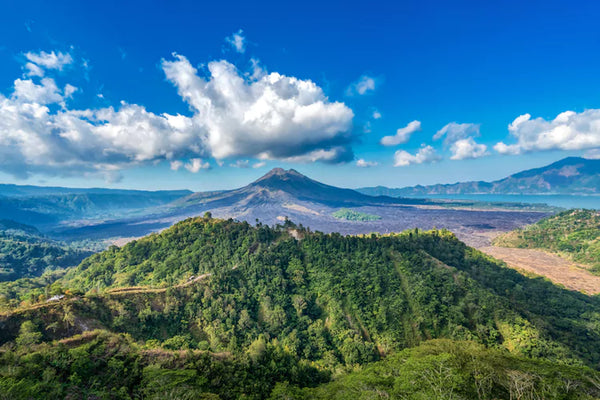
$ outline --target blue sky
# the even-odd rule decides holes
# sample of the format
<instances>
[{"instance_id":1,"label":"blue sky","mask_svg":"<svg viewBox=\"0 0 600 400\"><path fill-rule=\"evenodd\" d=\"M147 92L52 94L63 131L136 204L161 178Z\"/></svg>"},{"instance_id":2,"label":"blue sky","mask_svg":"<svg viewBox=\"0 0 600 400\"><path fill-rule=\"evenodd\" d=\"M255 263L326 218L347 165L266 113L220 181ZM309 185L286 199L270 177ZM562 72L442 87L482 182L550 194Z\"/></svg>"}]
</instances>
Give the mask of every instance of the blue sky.
<instances>
[{"instance_id":1,"label":"blue sky","mask_svg":"<svg viewBox=\"0 0 600 400\"><path fill-rule=\"evenodd\" d=\"M474 2L415 1L405 2L230 2L208 3L176 1L134 2L8 1L0 5L0 176L2 182L52 185L205 190L238 187L278 166L293 168L325 182L348 187L383 185L394 187L471 180L493 180L523 169L540 166L570 155L597 157L600 153L600 27L597 22L600 6L591 1Z\"/></svg>"}]
</instances>

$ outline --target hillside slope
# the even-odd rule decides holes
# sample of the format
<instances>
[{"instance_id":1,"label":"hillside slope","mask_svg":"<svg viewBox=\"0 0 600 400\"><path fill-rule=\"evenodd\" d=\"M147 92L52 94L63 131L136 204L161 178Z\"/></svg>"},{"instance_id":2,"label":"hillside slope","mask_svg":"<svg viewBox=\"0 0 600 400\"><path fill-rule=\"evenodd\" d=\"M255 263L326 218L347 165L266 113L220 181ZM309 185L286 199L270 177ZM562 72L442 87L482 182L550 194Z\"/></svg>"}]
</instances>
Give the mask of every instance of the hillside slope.
<instances>
[{"instance_id":1,"label":"hillside slope","mask_svg":"<svg viewBox=\"0 0 600 400\"><path fill-rule=\"evenodd\" d=\"M83 259L92 253L88 251L73 249L62 243L51 240L42 236L36 228L9 220L0 220L0 281L9 281L21 278L37 277L47 270L70 267L79 264Z\"/></svg>"},{"instance_id":2,"label":"hillside slope","mask_svg":"<svg viewBox=\"0 0 600 400\"><path fill-rule=\"evenodd\" d=\"M593 273L600 274L600 212L589 210L576 210L565 211L556 215L549 217L529 226L515 230L500 236L494 240L494 245L504 247L510 247L534 249L544 249L558 254L571 260L588 266Z\"/></svg>"},{"instance_id":3,"label":"hillside slope","mask_svg":"<svg viewBox=\"0 0 600 400\"><path fill-rule=\"evenodd\" d=\"M499 180L491 182L477 181L463 182L451 184L440 184L425 186L417 186L395 189L378 186L374 187L356 189L360 192L368 195L405 196L456 194L567 194L571 195L576 194L582 195L600 194L600 160L588 159L577 157L569 157L546 166L520 172Z\"/></svg>"},{"instance_id":4,"label":"hillside slope","mask_svg":"<svg viewBox=\"0 0 600 400\"><path fill-rule=\"evenodd\" d=\"M435 340L401 352L329 383L313 388L300 389L288 384L280 384L275 388L272 398L292 400L325 399L348 400L384 398L403 399L529 399L593 399L600 395L600 390L595 386L598 382L598 374L590 369L559 365L543 360L533 360L516 357L501 351L486 349L471 342L456 342L445 340Z\"/></svg>"},{"instance_id":5,"label":"hillside slope","mask_svg":"<svg viewBox=\"0 0 600 400\"><path fill-rule=\"evenodd\" d=\"M65 299L7 310L0 317L0 342L6 351L21 343L48 342L39 352L61 352L60 343L71 343L80 350L64 355L67 359L84 354L100 354L122 340L110 335L123 334L137 345L124 344L112 349L110 357L126 358L138 346L167 361L172 351L190 349L173 372L173 364L156 360L153 375L179 377L194 387L218 364L199 370L186 364L197 351L223 355L230 363L250 363L250 370L261 370L251 363L266 361L266 371L255 376L261 387L235 389L255 393L251 398L267 398L275 382L282 379L299 386L321 382L331 373L340 373L434 338L475 341L487 347L503 349L517 357L542 358L564 363L596 367L600 361L599 299L559 289L545 280L527 278L464 245L448 231L421 232L416 230L394 235L357 237L309 232L290 223L273 228L205 217L186 220L165 231L91 256L52 285L52 291L62 290ZM32 350L23 348L19 354L0 358L0 363L13 363L16 356L28 368L40 368L44 355L28 358L24 356ZM94 336L70 337L96 328L109 334L99 343ZM18 379L20 370L6 369L5 380ZM117 382L139 388L140 381L127 383L119 376ZM50 378L50 382L63 382L64 373ZM219 393L224 398L233 398L233 393ZM104 363L108 356L92 357ZM202 366L206 361L189 361ZM84 371L94 371L92 364Z\"/></svg>"}]
</instances>

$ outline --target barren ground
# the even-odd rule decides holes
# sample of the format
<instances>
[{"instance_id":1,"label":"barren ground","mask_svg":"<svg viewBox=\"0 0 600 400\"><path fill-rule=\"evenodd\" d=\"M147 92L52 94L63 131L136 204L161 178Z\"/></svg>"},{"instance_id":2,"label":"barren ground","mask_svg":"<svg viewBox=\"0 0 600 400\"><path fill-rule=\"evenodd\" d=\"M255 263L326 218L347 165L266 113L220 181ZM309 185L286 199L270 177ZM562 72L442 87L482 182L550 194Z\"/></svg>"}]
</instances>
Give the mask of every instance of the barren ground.
<instances>
[{"instance_id":1,"label":"barren ground","mask_svg":"<svg viewBox=\"0 0 600 400\"><path fill-rule=\"evenodd\" d=\"M546 277L555 283L564 285L568 289L580 291L589 294L596 294L600 293L600 276L594 275L587 271L585 266L581 265L560 257L556 255L547 253L543 251L530 249L509 248L490 246L486 246L478 248L483 252L505 262L509 267Z\"/></svg>"}]
</instances>

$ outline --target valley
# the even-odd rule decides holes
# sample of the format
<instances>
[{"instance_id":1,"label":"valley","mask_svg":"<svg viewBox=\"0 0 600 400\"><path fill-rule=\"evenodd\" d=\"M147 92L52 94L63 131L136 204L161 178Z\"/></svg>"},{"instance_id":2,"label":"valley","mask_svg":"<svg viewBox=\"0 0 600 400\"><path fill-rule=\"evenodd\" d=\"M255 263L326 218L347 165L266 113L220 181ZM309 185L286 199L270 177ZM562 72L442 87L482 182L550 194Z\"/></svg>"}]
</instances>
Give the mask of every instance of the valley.
<instances>
[{"instance_id":1,"label":"valley","mask_svg":"<svg viewBox=\"0 0 600 400\"><path fill-rule=\"evenodd\" d=\"M488 244L488 235L508 231L534 222L548 215L554 209L550 207L515 204L485 204L469 201L428 200L365 195L350 189L342 189L315 181L293 170L274 169L251 184L235 190L217 192L195 193L178 199L157 209L150 210L142 216L104 221L89 221L81 225L59 225L48 233L67 242L83 236L96 240L115 239L119 237L139 237L153 231L159 231L185 218L197 216L209 211L217 218L229 218L254 223L258 220L263 223L273 225L288 219L314 230L347 234L391 233L414 228L426 229L443 228L451 230L470 245L478 246ZM365 213L376 217L369 221L339 219L334 216L340 209L349 209L353 212Z\"/></svg>"}]
</instances>

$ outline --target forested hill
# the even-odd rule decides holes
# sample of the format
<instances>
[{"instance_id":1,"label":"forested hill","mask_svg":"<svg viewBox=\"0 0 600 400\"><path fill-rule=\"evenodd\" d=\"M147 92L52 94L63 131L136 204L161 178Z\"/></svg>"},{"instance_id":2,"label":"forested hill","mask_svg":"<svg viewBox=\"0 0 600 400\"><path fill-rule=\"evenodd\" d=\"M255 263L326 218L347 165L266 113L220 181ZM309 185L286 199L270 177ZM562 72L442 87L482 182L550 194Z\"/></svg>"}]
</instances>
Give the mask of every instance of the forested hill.
<instances>
[{"instance_id":1,"label":"forested hill","mask_svg":"<svg viewBox=\"0 0 600 400\"><path fill-rule=\"evenodd\" d=\"M120 385L130 397L142 390L142 374L132 381L119 377L114 382L97 371L109 357L142 357L156 379L175 379L172 368L185 368L185 383L194 390L216 391L224 398L235 398L242 393L254 393L251 398L266 398L278 380L301 386L322 382L328 376L369 363L433 338L474 341L488 347L510 352L511 356L551 360L555 365L570 364L598 367L600 357L599 299L557 288L543 279L531 279L501 265L459 241L449 231L412 231L386 236L372 235L361 237L310 232L289 222L282 226L272 227L206 218L187 219L165 231L89 257L48 288L46 293L67 295L59 302L44 302L44 291L36 292L42 303L7 311L0 318L0 342L5 352L0 363L24 366L1 371L0 383L24 380L32 388L68 391L75 387L88 393L102 393L104 386ZM217 366L199 368L199 361L167 363L171 352L183 349L193 352L206 351L232 363L250 364L257 386L240 386L228 395L207 384L202 375L215 373ZM75 363L75 354L87 357L82 371L67 371L42 360L60 357ZM45 368L49 369L47 381L22 374L30 368ZM42 341L39 358L17 358L32 351L31 345ZM78 347L77 353L61 355L58 341ZM72 340L68 337L92 329L100 330ZM125 342L110 335L127 333ZM251 363L267 362L264 371ZM518 370L521 364L513 360L509 367ZM228 376L222 378L233 382L240 377ZM500 388L499 397L509 397Z\"/></svg>"},{"instance_id":2,"label":"forested hill","mask_svg":"<svg viewBox=\"0 0 600 400\"><path fill-rule=\"evenodd\" d=\"M0 281L6 281L29 277L38 277L47 270L76 266L86 257L92 252L70 248L62 243L51 240L42 236L36 228L9 220L0 220Z\"/></svg>"},{"instance_id":3,"label":"forested hill","mask_svg":"<svg viewBox=\"0 0 600 400\"><path fill-rule=\"evenodd\" d=\"M579 209L575 209L563 212L544 219L527 227L509 232L495 239L494 244L498 246L509 247L543 249L553 252L590 267L591 273L600 274L600 211Z\"/></svg>"},{"instance_id":4,"label":"forested hill","mask_svg":"<svg viewBox=\"0 0 600 400\"><path fill-rule=\"evenodd\" d=\"M577 157L568 157L543 167L523 171L493 182L477 181L461 182L450 184L440 184L425 186L420 185L402 188L373 187L356 189L360 192L369 195L402 196L414 196L434 194L566 194L600 195L600 160L588 159Z\"/></svg>"}]
</instances>

